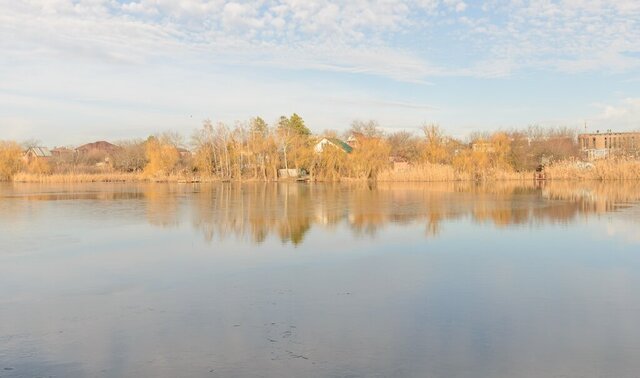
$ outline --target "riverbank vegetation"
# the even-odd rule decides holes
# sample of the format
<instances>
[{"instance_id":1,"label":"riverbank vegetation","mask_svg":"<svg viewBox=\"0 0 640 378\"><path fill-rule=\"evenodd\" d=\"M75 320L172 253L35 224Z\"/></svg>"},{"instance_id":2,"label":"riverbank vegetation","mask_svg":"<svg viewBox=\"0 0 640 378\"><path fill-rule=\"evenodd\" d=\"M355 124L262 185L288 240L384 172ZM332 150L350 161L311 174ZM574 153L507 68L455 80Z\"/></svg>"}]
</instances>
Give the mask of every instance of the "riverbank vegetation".
<instances>
[{"instance_id":1,"label":"riverbank vegetation","mask_svg":"<svg viewBox=\"0 0 640 378\"><path fill-rule=\"evenodd\" d=\"M314 135L300 116L294 113L289 117L282 116L271 125L259 117L232 125L207 120L187 138L177 133L165 133L138 140L134 139L114 143L98 142L79 148L57 148L49 156L40 149L33 153L28 152L38 144L30 142L21 145L12 141L0 141L0 180L49 183L58 182L177 181L193 182L254 180L263 181L297 178L321 181L373 180L378 181L479 181L532 179L534 170L544 169L548 180L595 180L640 179L639 151L627 151L622 155L592 162L583 162L575 131L567 128L551 128L531 127L520 130L474 133L464 140L447 135L437 124L426 124L416 132L402 131L384 132L375 121L354 121L349 130L343 134L330 130Z\"/></svg>"}]
</instances>

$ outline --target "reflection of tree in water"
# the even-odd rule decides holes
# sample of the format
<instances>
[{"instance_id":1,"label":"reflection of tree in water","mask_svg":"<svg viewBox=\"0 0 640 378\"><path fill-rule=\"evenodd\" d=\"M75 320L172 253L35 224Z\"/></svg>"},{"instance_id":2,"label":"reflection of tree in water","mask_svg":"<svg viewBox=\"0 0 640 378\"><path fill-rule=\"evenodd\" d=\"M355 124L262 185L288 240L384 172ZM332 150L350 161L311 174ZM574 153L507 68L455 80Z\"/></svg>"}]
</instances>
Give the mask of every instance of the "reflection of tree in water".
<instances>
[{"instance_id":1,"label":"reflection of tree in water","mask_svg":"<svg viewBox=\"0 0 640 378\"><path fill-rule=\"evenodd\" d=\"M174 227L178 225L178 200L180 197L180 187L172 184L149 184L143 186L143 190L146 208L146 215L149 223L153 225L164 227Z\"/></svg>"},{"instance_id":2,"label":"reflection of tree in water","mask_svg":"<svg viewBox=\"0 0 640 378\"><path fill-rule=\"evenodd\" d=\"M312 206L313 202L310 198L310 188L304 185L286 185L266 183L241 185L225 184L202 185L195 195L193 223L195 227L203 231L206 240L210 241L217 237L232 235L243 238L248 236L253 241L259 243L264 241L271 232L275 231L283 242L290 241L294 244L299 244L311 226Z\"/></svg>"},{"instance_id":3,"label":"reflection of tree in water","mask_svg":"<svg viewBox=\"0 0 640 378\"><path fill-rule=\"evenodd\" d=\"M389 207L390 197L379 191L366 185L362 184L351 187L348 193L347 207L349 212L349 223L352 230L357 234L362 235L364 234L374 236L379 228L389 221L389 215L386 211ZM402 219L396 219L398 222Z\"/></svg>"},{"instance_id":4,"label":"reflection of tree in water","mask_svg":"<svg viewBox=\"0 0 640 378\"><path fill-rule=\"evenodd\" d=\"M94 214L98 213L102 216L108 216L113 214L109 211L113 202L144 199L144 195L135 185L107 184L103 183L87 184L51 184L29 183L0 183L0 221L14 222L26 221L39 215L41 210L45 209L49 202L65 201L69 203L73 201L79 201L90 206L72 207L73 211L80 212L84 209L91 210Z\"/></svg>"},{"instance_id":5,"label":"reflection of tree in water","mask_svg":"<svg viewBox=\"0 0 640 378\"><path fill-rule=\"evenodd\" d=\"M15 227L28 227L29 216L36 216L39 212L38 206L31 203L32 202L23 200L22 196L15 192L11 183L6 183L0 182L0 226L2 230L10 232L11 229Z\"/></svg>"},{"instance_id":6,"label":"reflection of tree in water","mask_svg":"<svg viewBox=\"0 0 640 378\"><path fill-rule=\"evenodd\" d=\"M115 216L113 202L120 202L129 212L138 209L123 201L133 200L140 205L148 222L161 227L176 226L184 203L190 204L192 223L208 240L233 236L262 243L271 235L295 245L302 243L312 227L335 228L344 224L357 236L375 236L379 230L390 224L424 224L426 236L435 237L443 230L443 222L467 217L475 222L487 222L499 227L573 222L578 218L620 210L640 202L640 188L633 181L607 182L551 182L541 183L526 182L470 183L380 183L376 185L362 183L340 184L260 183L236 184L225 183L194 185L156 184L121 185L98 184L76 185L4 185L0 193L0 221L13 225L37 212L50 201L88 201L92 206L73 207L78 211L95 211L98 204L104 211L104 216Z\"/></svg>"},{"instance_id":7,"label":"reflection of tree in water","mask_svg":"<svg viewBox=\"0 0 640 378\"><path fill-rule=\"evenodd\" d=\"M307 185L298 185L294 186L288 185L278 187L281 195L279 198L283 199L280 207L283 212L280 218L278 230L278 234L283 242L290 241L295 245L300 244L303 240L305 235L311 226L311 207L312 203Z\"/></svg>"},{"instance_id":8,"label":"reflection of tree in water","mask_svg":"<svg viewBox=\"0 0 640 378\"><path fill-rule=\"evenodd\" d=\"M640 201L639 190L630 185L626 186L602 185L591 183L547 183L542 187L529 183L446 183L412 184L386 183L373 186L365 184L279 184L267 183L238 185L232 184L214 184L200 187L194 198L194 226L203 231L207 240L233 235L260 243L270 235L275 235L283 242L302 243L307 233L314 226L331 228L344 221L355 235L375 236L379 230L389 224L405 224L424 222L426 235L435 237L442 231L442 222L467 217L476 222L488 222L500 227L549 223L569 223L582 214L611 211L620 208L620 203Z\"/></svg>"},{"instance_id":9,"label":"reflection of tree in water","mask_svg":"<svg viewBox=\"0 0 640 378\"><path fill-rule=\"evenodd\" d=\"M628 181L606 182L596 181L576 184L571 182L560 182L549 185L542 188L542 194L544 198L551 200L567 201L576 203L581 213L586 216L590 214L601 214L622 209L632 205L640 200L640 188L637 181Z\"/></svg>"}]
</instances>

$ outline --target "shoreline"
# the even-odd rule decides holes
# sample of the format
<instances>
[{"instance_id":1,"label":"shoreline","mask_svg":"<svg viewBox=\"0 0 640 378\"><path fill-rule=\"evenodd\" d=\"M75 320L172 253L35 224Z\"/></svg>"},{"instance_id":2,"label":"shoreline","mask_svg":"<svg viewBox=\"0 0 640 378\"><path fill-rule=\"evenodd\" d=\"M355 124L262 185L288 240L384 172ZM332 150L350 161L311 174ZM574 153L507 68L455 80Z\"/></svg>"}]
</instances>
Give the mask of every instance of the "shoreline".
<instances>
[{"instance_id":1,"label":"shoreline","mask_svg":"<svg viewBox=\"0 0 640 378\"><path fill-rule=\"evenodd\" d=\"M456 169L453 165L443 164L424 163L407 166L401 169L385 169L376 173L374 178L354 177L328 177L312 173L306 181L315 182L472 182L488 182L517 181L521 182L542 181L623 181L640 180L640 161L636 160L622 159L620 160L602 160L586 163L571 161L560 161L544 168L543 178L539 178L535 171L525 171L519 172L506 168L471 169L463 170ZM205 177L189 174L175 174L154 176L140 172L123 173L109 171L96 173L40 173L18 172L8 181L16 183L97 183L123 182L128 183L207 183L230 182L296 182L297 178L265 179L261 177L220 178L213 176Z\"/></svg>"},{"instance_id":2,"label":"shoreline","mask_svg":"<svg viewBox=\"0 0 640 378\"><path fill-rule=\"evenodd\" d=\"M221 183L296 183L301 181L288 179L268 180L248 178L244 179L230 179L209 178L205 179L176 177L158 178L147 178L134 175L91 174L93 175L25 175L1 182L19 184L71 184L94 183L130 183L153 184L198 184ZM549 177L545 179L535 179L532 173L520 175L520 177L487 177L482 179L462 178L437 179L417 178L378 179L373 180L350 178L342 178L338 180L311 179L303 182L320 183L360 183L364 182L387 183L480 183L503 182L611 182L640 181L640 177L584 177L580 176L568 177Z\"/></svg>"}]
</instances>

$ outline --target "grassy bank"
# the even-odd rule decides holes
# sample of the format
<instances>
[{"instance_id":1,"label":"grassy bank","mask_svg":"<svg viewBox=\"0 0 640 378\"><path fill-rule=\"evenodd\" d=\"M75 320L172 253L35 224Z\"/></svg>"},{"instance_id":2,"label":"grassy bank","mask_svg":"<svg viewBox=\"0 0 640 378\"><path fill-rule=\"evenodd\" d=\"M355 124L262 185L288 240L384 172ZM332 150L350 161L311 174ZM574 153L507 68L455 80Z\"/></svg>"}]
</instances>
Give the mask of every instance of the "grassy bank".
<instances>
[{"instance_id":1,"label":"grassy bank","mask_svg":"<svg viewBox=\"0 0 640 378\"><path fill-rule=\"evenodd\" d=\"M432 164L426 163L424 164L412 165L400 170L388 170L381 172L378 176L378 181L383 182L440 182L463 181L495 181L531 179L534 172L519 172L496 169L490 169L480 172L467 172L456 170L452 165Z\"/></svg>"},{"instance_id":2,"label":"grassy bank","mask_svg":"<svg viewBox=\"0 0 640 378\"><path fill-rule=\"evenodd\" d=\"M109 173L87 174L74 174L70 173L66 174L40 174L24 173L22 172L17 174L13 178L12 182L29 183L78 183L107 182L140 182L151 181L141 174L131 173Z\"/></svg>"},{"instance_id":3,"label":"grassy bank","mask_svg":"<svg viewBox=\"0 0 640 378\"><path fill-rule=\"evenodd\" d=\"M548 177L552 180L636 180L640 179L640 161L636 160L619 159L617 160L602 160L591 163L591 165L578 164L566 161L557 163L550 166L546 169Z\"/></svg>"},{"instance_id":4,"label":"grassy bank","mask_svg":"<svg viewBox=\"0 0 640 378\"><path fill-rule=\"evenodd\" d=\"M519 180L533 180L534 171L516 172L511 170L489 169L471 173L457 170L451 165L427 164L411 165L401 170L388 170L381 172L378 176L378 181L385 182L437 182L460 181L496 181ZM602 181L621 180L640 180L640 161L628 159L619 159L617 160L602 160L589 163L578 163L571 161L564 161L555 163L545 168L547 180L598 180Z\"/></svg>"},{"instance_id":5,"label":"grassy bank","mask_svg":"<svg viewBox=\"0 0 640 378\"><path fill-rule=\"evenodd\" d=\"M155 182L160 183L164 182L175 183L186 182L190 183L195 182L219 182L230 181L214 177L205 178L184 176L185 175L153 176L149 176L142 173L106 173L84 174L69 173L59 174L37 174L21 172L13 176L11 181L19 183L49 183L53 184L64 183L98 183L102 182L106 183L115 182ZM262 181L250 178L241 181Z\"/></svg>"},{"instance_id":6,"label":"grassy bank","mask_svg":"<svg viewBox=\"0 0 640 378\"><path fill-rule=\"evenodd\" d=\"M534 173L529 171L525 172L519 172L497 169L488 169L476 172L468 172L457 170L451 165L425 163L407 166L403 169L385 170L379 173L377 177L377 182L451 182L532 180ZM552 164L545 169L548 180L597 180L601 181L622 180L640 180L640 161L634 160L620 159L618 160L603 160L590 163L578 163L570 161L565 161ZM81 183L104 182L209 182L226 181L215 177L207 178L188 177L183 175L152 177L139 173L106 173L84 174L69 173L61 174L37 174L20 172L13 176L12 182L35 183ZM363 181L358 179L342 178L341 181ZM260 179L248 178L241 181L261 181Z\"/></svg>"}]
</instances>

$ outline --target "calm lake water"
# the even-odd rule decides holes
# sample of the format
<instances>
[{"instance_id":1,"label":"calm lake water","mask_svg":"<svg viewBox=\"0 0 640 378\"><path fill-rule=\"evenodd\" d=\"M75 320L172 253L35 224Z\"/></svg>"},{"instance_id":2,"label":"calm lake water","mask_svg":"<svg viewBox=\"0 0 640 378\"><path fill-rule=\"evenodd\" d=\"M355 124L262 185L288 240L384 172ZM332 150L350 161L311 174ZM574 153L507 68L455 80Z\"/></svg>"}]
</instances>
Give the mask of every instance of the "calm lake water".
<instances>
[{"instance_id":1,"label":"calm lake water","mask_svg":"<svg viewBox=\"0 0 640 378\"><path fill-rule=\"evenodd\" d=\"M616 377L640 377L640 182L603 183L490 184L381 184L377 185L267 184L171 185L166 184L0 185L0 377Z\"/></svg>"}]
</instances>

